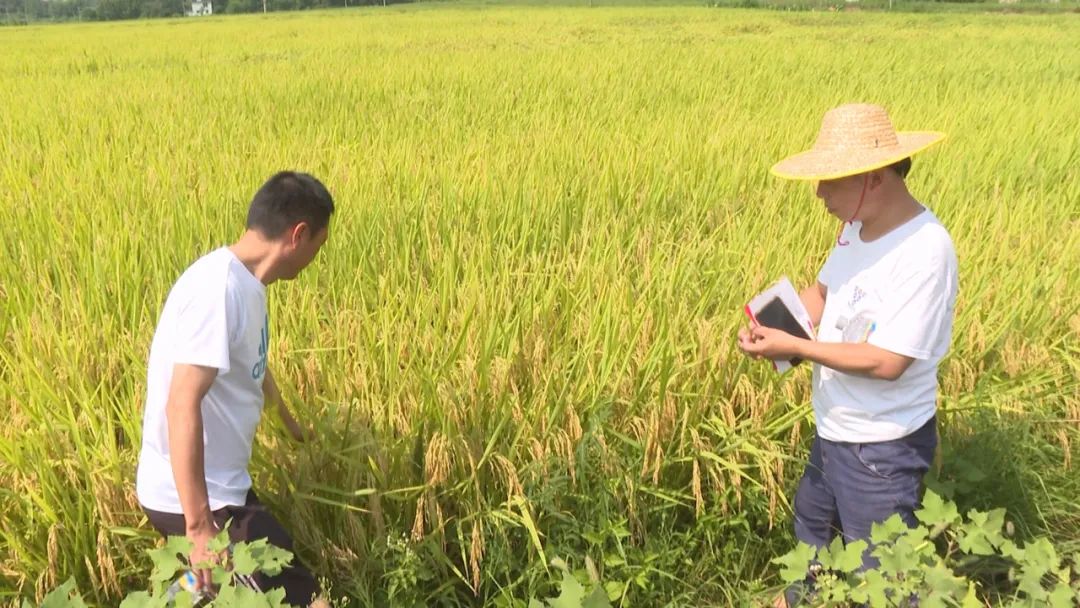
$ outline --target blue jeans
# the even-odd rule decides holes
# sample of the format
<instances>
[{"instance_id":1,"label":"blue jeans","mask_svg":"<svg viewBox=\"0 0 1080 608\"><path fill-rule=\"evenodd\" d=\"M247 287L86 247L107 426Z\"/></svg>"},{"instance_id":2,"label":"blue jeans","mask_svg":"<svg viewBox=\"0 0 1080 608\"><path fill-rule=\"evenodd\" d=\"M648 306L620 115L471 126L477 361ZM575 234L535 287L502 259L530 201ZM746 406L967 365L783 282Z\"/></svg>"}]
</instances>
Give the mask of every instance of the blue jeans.
<instances>
[{"instance_id":1,"label":"blue jeans","mask_svg":"<svg viewBox=\"0 0 1080 608\"><path fill-rule=\"evenodd\" d=\"M936 416L913 433L895 440L871 443L836 442L814 437L809 461L795 495L795 535L798 540L816 547L827 546L839 533L846 543L861 539L869 542L872 524L881 523L897 513L912 528L918 523L913 513L920 507L922 479L932 464L937 443ZM870 555L872 547L863 554L863 569L874 568L878 561ZM799 591L788 590L789 605L796 605L793 594Z\"/></svg>"}]
</instances>

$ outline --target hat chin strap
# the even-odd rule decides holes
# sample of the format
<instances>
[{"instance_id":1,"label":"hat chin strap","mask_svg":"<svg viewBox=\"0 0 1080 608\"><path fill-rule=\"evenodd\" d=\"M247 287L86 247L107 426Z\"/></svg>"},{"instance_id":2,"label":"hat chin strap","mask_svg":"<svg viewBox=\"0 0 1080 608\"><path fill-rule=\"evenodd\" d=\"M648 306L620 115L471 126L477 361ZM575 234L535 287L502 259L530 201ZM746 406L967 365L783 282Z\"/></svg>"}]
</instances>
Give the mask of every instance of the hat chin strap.
<instances>
[{"instance_id":1,"label":"hat chin strap","mask_svg":"<svg viewBox=\"0 0 1080 608\"><path fill-rule=\"evenodd\" d=\"M868 186L869 178L869 173L864 174L864 183L858 204L850 219L846 223L848 226L852 225L854 220L857 216L863 205ZM840 231L837 236L836 244L839 246L848 246L851 242L842 240L842 236L844 228L844 223L842 223Z\"/></svg>"}]
</instances>

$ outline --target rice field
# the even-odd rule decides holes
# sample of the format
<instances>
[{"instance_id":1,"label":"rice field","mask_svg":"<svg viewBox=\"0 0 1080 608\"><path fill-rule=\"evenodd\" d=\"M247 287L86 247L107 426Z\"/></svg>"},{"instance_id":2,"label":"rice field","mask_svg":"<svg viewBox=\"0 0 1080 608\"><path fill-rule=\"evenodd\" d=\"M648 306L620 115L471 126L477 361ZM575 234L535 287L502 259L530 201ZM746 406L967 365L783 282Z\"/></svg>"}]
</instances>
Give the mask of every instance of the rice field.
<instances>
[{"instance_id":1,"label":"rice field","mask_svg":"<svg viewBox=\"0 0 1080 608\"><path fill-rule=\"evenodd\" d=\"M621 606L729 605L777 583L770 559L791 547L790 500L813 432L806 368L781 378L739 354L733 341L745 299L783 274L799 285L814 279L838 228L808 187L769 177L771 163L811 144L824 110L851 100L884 104L900 129L945 130L949 140L915 159L910 188L950 227L960 261L961 285L953 349L941 376L942 465L936 476L963 508L1005 506L1023 534L1048 534L1065 548L1080 549L1075 501L1080 486L1080 61L1078 16L756 12L698 7L493 7L423 4L413 6L181 20L0 28L0 604L35 598L72 575L95 605L111 605L146 582L154 536L133 498L147 352L166 291L191 260L239 236L250 195L274 171L292 167L321 177L339 203L326 248L299 280L271 287L272 367L298 415L318 430L316 442L295 446L268 416L260 430L252 470L264 501L289 518L300 556L355 606L511 605L551 588L547 564L557 556L579 569L591 559Z\"/></svg>"}]
</instances>

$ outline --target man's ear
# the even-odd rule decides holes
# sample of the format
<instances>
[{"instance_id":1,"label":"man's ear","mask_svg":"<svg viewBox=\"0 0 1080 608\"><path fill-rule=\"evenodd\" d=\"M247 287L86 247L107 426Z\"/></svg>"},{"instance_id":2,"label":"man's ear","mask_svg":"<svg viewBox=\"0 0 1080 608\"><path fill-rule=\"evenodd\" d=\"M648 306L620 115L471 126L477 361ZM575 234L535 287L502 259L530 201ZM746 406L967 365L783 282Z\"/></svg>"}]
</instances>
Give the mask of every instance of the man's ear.
<instances>
[{"instance_id":1,"label":"man's ear","mask_svg":"<svg viewBox=\"0 0 1080 608\"><path fill-rule=\"evenodd\" d=\"M298 245L303 238L310 238L310 228L307 222L298 222L290 231L290 242L294 247Z\"/></svg>"},{"instance_id":2,"label":"man's ear","mask_svg":"<svg viewBox=\"0 0 1080 608\"><path fill-rule=\"evenodd\" d=\"M873 190L881 186L887 177L882 173L890 169L884 168L882 169L878 169L871 172L869 178L869 189Z\"/></svg>"}]
</instances>

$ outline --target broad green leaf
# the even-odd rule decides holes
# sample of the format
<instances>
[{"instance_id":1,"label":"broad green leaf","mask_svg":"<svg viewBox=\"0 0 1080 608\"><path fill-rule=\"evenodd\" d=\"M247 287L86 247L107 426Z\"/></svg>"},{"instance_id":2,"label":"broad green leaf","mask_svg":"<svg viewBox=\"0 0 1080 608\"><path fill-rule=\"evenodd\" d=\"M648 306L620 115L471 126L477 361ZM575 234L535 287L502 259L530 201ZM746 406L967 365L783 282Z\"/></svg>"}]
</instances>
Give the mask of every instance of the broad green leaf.
<instances>
[{"instance_id":1,"label":"broad green leaf","mask_svg":"<svg viewBox=\"0 0 1080 608\"><path fill-rule=\"evenodd\" d=\"M624 594L626 587L625 583L620 581L608 581L603 585L608 597L610 601L618 601Z\"/></svg>"},{"instance_id":2,"label":"broad green leaf","mask_svg":"<svg viewBox=\"0 0 1080 608\"><path fill-rule=\"evenodd\" d=\"M926 568L923 572L926 583L932 592L951 598L956 597L965 590L965 579L959 577L939 559L932 567Z\"/></svg>"},{"instance_id":3,"label":"broad green leaf","mask_svg":"<svg viewBox=\"0 0 1080 608\"><path fill-rule=\"evenodd\" d=\"M583 538L593 545L602 545L605 540L605 536L602 534L590 531L581 534L582 538Z\"/></svg>"},{"instance_id":4,"label":"broad green leaf","mask_svg":"<svg viewBox=\"0 0 1080 608\"><path fill-rule=\"evenodd\" d=\"M626 560L618 554L610 554L605 556L604 560L605 566L610 567L616 567L621 566L626 564Z\"/></svg>"},{"instance_id":5,"label":"broad green leaf","mask_svg":"<svg viewBox=\"0 0 1080 608\"><path fill-rule=\"evenodd\" d=\"M248 543L239 543L234 546L232 557L232 562L233 570L236 574L245 575L250 575L255 573L259 569L259 564L254 554L252 545Z\"/></svg>"},{"instance_id":6,"label":"broad green leaf","mask_svg":"<svg viewBox=\"0 0 1080 608\"><path fill-rule=\"evenodd\" d=\"M902 536L915 545L919 544L930 538L931 531L927 528L923 526L918 526L913 528L909 528Z\"/></svg>"},{"instance_id":7,"label":"broad green leaf","mask_svg":"<svg viewBox=\"0 0 1080 608\"><path fill-rule=\"evenodd\" d=\"M1007 539L1004 540L999 549L1002 556L1006 557L1018 562L1022 561L1025 556L1025 551L1017 546L1013 541Z\"/></svg>"},{"instance_id":8,"label":"broad green leaf","mask_svg":"<svg viewBox=\"0 0 1080 608\"><path fill-rule=\"evenodd\" d=\"M86 605L81 596L76 589L75 579L71 578L61 585L46 595L43 600L40 608L86 608Z\"/></svg>"},{"instance_id":9,"label":"broad green leaf","mask_svg":"<svg viewBox=\"0 0 1080 608\"><path fill-rule=\"evenodd\" d=\"M835 561L831 567L846 574L857 571L863 565L863 555L869 545L865 540L860 539L846 545L839 556L834 553L833 557Z\"/></svg>"},{"instance_id":10,"label":"broad green leaf","mask_svg":"<svg viewBox=\"0 0 1080 608\"><path fill-rule=\"evenodd\" d=\"M874 545L878 545L891 542L903 535L908 531L908 527L898 514L894 514L883 523L873 523L871 530L871 541Z\"/></svg>"},{"instance_id":11,"label":"broad green leaf","mask_svg":"<svg viewBox=\"0 0 1080 608\"><path fill-rule=\"evenodd\" d=\"M559 596L553 600L547 600L548 605L552 608L581 608L585 595L585 590L577 580L568 572L564 571L561 586L561 592Z\"/></svg>"},{"instance_id":12,"label":"broad green leaf","mask_svg":"<svg viewBox=\"0 0 1080 608\"><path fill-rule=\"evenodd\" d=\"M850 593L851 599L861 604L867 604L872 607L887 606L887 596L888 582L878 570L869 570L864 573L862 582Z\"/></svg>"},{"instance_id":13,"label":"broad green leaf","mask_svg":"<svg viewBox=\"0 0 1080 608\"><path fill-rule=\"evenodd\" d=\"M594 587L592 593L585 599L580 608L611 608L611 604L609 601L606 591L598 585Z\"/></svg>"},{"instance_id":14,"label":"broad green leaf","mask_svg":"<svg viewBox=\"0 0 1080 608\"><path fill-rule=\"evenodd\" d=\"M125 599L120 603L120 608L164 608L166 605L166 600L163 596L155 598L145 591L139 591L137 592L129 593Z\"/></svg>"},{"instance_id":15,"label":"broad green leaf","mask_svg":"<svg viewBox=\"0 0 1080 608\"><path fill-rule=\"evenodd\" d=\"M1050 593L1049 598L1049 605L1053 608L1073 608L1077 605L1075 601L1080 599L1071 587L1066 582L1059 582Z\"/></svg>"},{"instance_id":16,"label":"broad green leaf","mask_svg":"<svg viewBox=\"0 0 1080 608\"><path fill-rule=\"evenodd\" d=\"M294 556L290 551L268 543L256 557L259 564L259 568L263 573L273 576L280 574L282 570L292 562Z\"/></svg>"},{"instance_id":17,"label":"broad green leaf","mask_svg":"<svg viewBox=\"0 0 1080 608\"><path fill-rule=\"evenodd\" d=\"M825 570L830 570L833 566L833 553L842 554L844 545L843 538L838 535L832 541L829 545L819 548L817 552L816 559Z\"/></svg>"},{"instance_id":18,"label":"broad green leaf","mask_svg":"<svg viewBox=\"0 0 1080 608\"><path fill-rule=\"evenodd\" d=\"M1049 540L1044 537L1041 537L1030 543L1028 543L1024 549L1024 557L1022 565L1025 570L1037 571L1041 577L1041 575L1059 567L1060 563L1056 550Z\"/></svg>"},{"instance_id":19,"label":"broad green leaf","mask_svg":"<svg viewBox=\"0 0 1080 608\"><path fill-rule=\"evenodd\" d=\"M172 536L167 538L164 547L147 551L154 565L150 579L155 582L161 582L170 581L175 578L180 571L187 569L186 561L192 549L192 544L185 536Z\"/></svg>"},{"instance_id":20,"label":"broad green leaf","mask_svg":"<svg viewBox=\"0 0 1080 608\"><path fill-rule=\"evenodd\" d=\"M231 545L228 533L228 529L231 524L231 520L220 530L208 544L208 550L217 553L222 553L227 551Z\"/></svg>"},{"instance_id":21,"label":"broad green leaf","mask_svg":"<svg viewBox=\"0 0 1080 608\"><path fill-rule=\"evenodd\" d=\"M862 564L862 554L868 548L868 543L861 539L846 545L841 536L836 536L828 548L822 548L818 554L818 560L822 567L828 570L836 570L846 574L856 571Z\"/></svg>"},{"instance_id":22,"label":"broad green leaf","mask_svg":"<svg viewBox=\"0 0 1080 608\"><path fill-rule=\"evenodd\" d=\"M984 608L984 604L978 599L976 591L976 586L974 582L970 581L969 580L967 592L963 600L961 608Z\"/></svg>"},{"instance_id":23,"label":"broad green leaf","mask_svg":"<svg viewBox=\"0 0 1080 608\"><path fill-rule=\"evenodd\" d=\"M878 546L873 553L880 561L880 569L886 573L895 573L899 574L920 568L920 560L914 546L904 538L899 538L891 545Z\"/></svg>"},{"instance_id":24,"label":"broad green leaf","mask_svg":"<svg viewBox=\"0 0 1080 608\"><path fill-rule=\"evenodd\" d=\"M245 587L230 587L223 587L213 603L214 608L283 608L284 590L278 589L265 594Z\"/></svg>"},{"instance_id":25,"label":"broad green leaf","mask_svg":"<svg viewBox=\"0 0 1080 608\"><path fill-rule=\"evenodd\" d=\"M192 608L194 604L194 599L191 593L185 590L181 590L174 598L174 603L173 608ZM164 602L162 606L166 605Z\"/></svg>"},{"instance_id":26,"label":"broad green leaf","mask_svg":"<svg viewBox=\"0 0 1080 608\"><path fill-rule=\"evenodd\" d=\"M983 481L987 478L987 474L980 468L974 465L969 460L959 460L956 465L958 476L962 478L967 482L976 483Z\"/></svg>"},{"instance_id":27,"label":"broad green leaf","mask_svg":"<svg viewBox=\"0 0 1080 608\"><path fill-rule=\"evenodd\" d=\"M284 608L288 606L285 601L285 590L282 588L276 588L265 593L266 604L271 608Z\"/></svg>"},{"instance_id":28,"label":"broad green leaf","mask_svg":"<svg viewBox=\"0 0 1080 608\"><path fill-rule=\"evenodd\" d=\"M219 586L229 584L233 578L232 572L224 568L219 565L215 565L211 570L211 580L213 584Z\"/></svg>"},{"instance_id":29,"label":"broad green leaf","mask_svg":"<svg viewBox=\"0 0 1080 608\"><path fill-rule=\"evenodd\" d=\"M845 580L834 577L831 580L821 591L820 599L826 600L826 603L834 602L839 604L845 601L850 597L851 587L849 583Z\"/></svg>"},{"instance_id":30,"label":"broad green leaf","mask_svg":"<svg viewBox=\"0 0 1080 608\"><path fill-rule=\"evenodd\" d=\"M1005 509L996 509L989 512L982 512L974 510L968 512L969 523L961 527L961 531L957 538L958 545L962 551L975 555L993 555L996 548L1001 546L1006 540L1002 534L1004 525Z\"/></svg>"},{"instance_id":31,"label":"broad green leaf","mask_svg":"<svg viewBox=\"0 0 1080 608\"><path fill-rule=\"evenodd\" d=\"M954 502L943 500L941 496L931 490L927 490L922 501L922 508L915 512L916 518L925 525L932 528L940 526L945 527L959 523L961 519Z\"/></svg>"},{"instance_id":32,"label":"broad green leaf","mask_svg":"<svg viewBox=\"0 0 1080 608\"><path fill-rule=\"evenodd\" d=\"M241 589L231 586L227 586L220 589L213 603L214 608L239 608L244 605L247 608L253 608L248 604L244 604L244 598L240 594Z\"/></svg>"},{"instance_id":33,"label":"broad green leaf","mask_svg":"<svg viewBox=\"0 0 1080 608\"><path fill-rule=\"evenodd\" d=\"M1018 578L1019 583L1017 587L1020 592L1026 595L1029 600L1036 602L1045 602L1048 594L1042 586L1042 578L1046 571L1041 571L1037 568L1031 568L1022 570Z\"/></svg>"},{"instance_id":34,"label":"broad green leaf","mask_svg":"<svg viewBox=\"0 0 1080 608\"><path fill-rule=\"evenodd\" d=\"M961 551L974 555L980 555L984 556L993 555L995 552L991 544L978 528L965 528L962 533L957 536L957 545Z\"/></svg>"},{"instance_id":35,"label":"broad green leaf","mask_svg":"<svg viewBox=\"0 0 1080 608\"><path fill-rule=\"evenodd\" d=\"M771 563L779 565L783 567L780 573L782 580L786 583L792 583L804 580L807 575L811 561L814 559L816 553L814 548L809 545L800 542L793 550L782 556L771 560Z\"/></svg>"}]
</instances>

